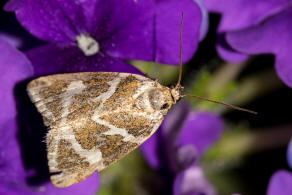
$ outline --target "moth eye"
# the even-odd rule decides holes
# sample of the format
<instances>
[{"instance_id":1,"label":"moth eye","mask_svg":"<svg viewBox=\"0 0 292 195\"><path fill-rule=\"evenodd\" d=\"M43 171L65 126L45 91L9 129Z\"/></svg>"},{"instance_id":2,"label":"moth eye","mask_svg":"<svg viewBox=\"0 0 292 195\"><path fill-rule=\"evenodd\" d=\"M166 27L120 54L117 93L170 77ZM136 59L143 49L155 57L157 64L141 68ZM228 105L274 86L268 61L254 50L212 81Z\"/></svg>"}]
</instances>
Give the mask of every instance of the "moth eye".
<instances>
[{"instance_id":1,"label":"moth eye","mask_svg":"<svg viewBox=\"0 0 292 195\"><path fill-rule=\"evenodd\" d=\"M166 103L161 106L161 110L166 109L169 107L168 103Z\"/></svg>"}]
</instances>

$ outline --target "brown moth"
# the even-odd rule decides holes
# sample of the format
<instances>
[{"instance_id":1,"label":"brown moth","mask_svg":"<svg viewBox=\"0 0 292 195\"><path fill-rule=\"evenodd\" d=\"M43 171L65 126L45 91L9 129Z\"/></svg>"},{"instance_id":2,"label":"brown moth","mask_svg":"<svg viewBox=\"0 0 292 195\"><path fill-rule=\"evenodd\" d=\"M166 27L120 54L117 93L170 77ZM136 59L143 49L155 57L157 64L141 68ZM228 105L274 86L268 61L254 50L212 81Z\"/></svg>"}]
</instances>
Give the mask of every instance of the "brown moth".
<instances>
[{"instance_id":1,"label":"brown moth","mask_svg":"<svg viewBox=\"0 0 292 195\"><path fill-rule=\"evenodd\" d=\"M59 74L41 77L32 81L28 85L27 90L32 101L42 115L45 125L49 127L46 137L49 170L52 175L51 180L56 187L66 187L79 182L87 178L95 171L100 171L114 163L146 141L158 128L169 110L179 99L185 96L190 96L225 105L241 110L250 111L230 105L196 96L180 94L184 88L180 85L182 64L180 56L180 72L178 82L176 86L171 88L163 86L155 80L136 74L112 72L90 72Z\"/></svg>"}]
</instances>

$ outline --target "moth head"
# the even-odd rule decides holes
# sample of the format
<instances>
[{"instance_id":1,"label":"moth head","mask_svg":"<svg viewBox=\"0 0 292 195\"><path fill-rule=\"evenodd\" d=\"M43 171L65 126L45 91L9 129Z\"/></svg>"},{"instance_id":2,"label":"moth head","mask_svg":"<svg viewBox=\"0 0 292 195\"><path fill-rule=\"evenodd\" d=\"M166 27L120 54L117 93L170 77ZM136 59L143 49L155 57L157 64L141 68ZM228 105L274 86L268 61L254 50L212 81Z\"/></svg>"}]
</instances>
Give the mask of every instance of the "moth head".
<instances>
[{"instance_id":1,"label":"moth head","mask_svg":"<svg viewBox=\"0 0 292 195\"><path fill-rule=\"evenodd\" d=\"M170 91L173 99L175 104L179 99L183 98L182 97L182 92L184 88L184 87L179 84L178 84L174 87L169 88L172 90Z\"/></svg>"}]
</instances>

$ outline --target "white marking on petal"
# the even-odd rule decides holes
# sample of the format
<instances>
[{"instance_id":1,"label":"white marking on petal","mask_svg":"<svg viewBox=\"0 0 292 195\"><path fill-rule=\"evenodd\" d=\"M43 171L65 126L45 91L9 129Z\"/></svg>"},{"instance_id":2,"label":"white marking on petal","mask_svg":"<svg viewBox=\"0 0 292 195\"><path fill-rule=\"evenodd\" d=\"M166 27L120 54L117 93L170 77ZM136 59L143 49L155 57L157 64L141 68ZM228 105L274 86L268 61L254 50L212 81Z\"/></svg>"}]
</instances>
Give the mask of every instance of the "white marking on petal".
<instances>
[{"instance_id":1,"label":"white marking on petal","mask_svg":"<svg viewBox=\"0 0 292 195\"><path fill-rule=\"evenodd\" d=\"M84 53L85 56L90 56L94 55L98 53L100 49L99 44L95 39L88 35L83 34L76 36L78 46L80 50Z\"/></svg>"}]
</instances>

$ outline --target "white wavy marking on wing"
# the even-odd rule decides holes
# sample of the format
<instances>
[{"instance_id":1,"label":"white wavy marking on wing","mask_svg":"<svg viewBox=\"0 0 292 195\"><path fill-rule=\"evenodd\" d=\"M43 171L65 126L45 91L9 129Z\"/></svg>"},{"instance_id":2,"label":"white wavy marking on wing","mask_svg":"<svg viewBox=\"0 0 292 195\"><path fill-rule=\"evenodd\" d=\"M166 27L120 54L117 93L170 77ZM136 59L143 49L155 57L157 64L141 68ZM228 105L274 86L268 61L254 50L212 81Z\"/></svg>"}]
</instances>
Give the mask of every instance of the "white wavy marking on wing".
<instances>
[{"instance_id":1,"label":"white wavy marking on wing","mask_svg":"<svg viewBox=\"0 0 292 195\"><path fill-rule=\"evenodd\" d=\"M100 111L102 108L105 101L113 95L116 91L116 89L121 80L121 78L128 76L129 75L123 74L121 74L113 80L108 82L108 83L110 86L109 90L106 92L95 98L93 101L97 101L101 100L101 104L100 105L96 110L91 119L97 123L103 125L104 125L110 128L110 130L103 133L105 135L114 135L116 134L121 135L124 137L123 141L129 141L135 138L133 137L135 136L128 134L128 132L124 129L118 128L112 125L107 122L100 119L99 120Z\"/></svg>"},{"instance_id":2,"label":"white wavy marking on wing","mask_svg":"<svg viewBox=\"0 0 292 195\"><path fill-rule=\"evenodd\" d=\"M127 141L133 142L131 141L135 140L135 137L127 132L127 130L120 128L116 127L105 121L98 118L98 115L93 115L92 118L92 120L99 124L104 125L110 128L110 130L102 133L102 134L107 135L120 135L124 137L123 140L125 142L129 142Z\"/></svg>"},{"instance_id":3,"label":"white wavy marking on wing","mask_svg":"<svg viewBox=\"0 0 292 195\"><path fill-rule=\"evenodd\" d=\"M101 109L103 105L103 103L115 93L117 87L121 80L122 76L117 76L116 78L108 82L107 82L110 86L108 90L108 91L105 92L101 94L97 97L91 100L94 102L101 101L101 103L98 109L97 110Z\"/></svg>"},{"instance_id":4,"label":"white wavy marking on wing","mask_svg":"<svg viewBox=\"0 0 292 195\"><path fill-rule=\"evenodd\" d=\"M63 111L61 116L62 120L62 121L66 121L66 117L68 116L69 112L69 108L72 103L72 99L74 95L80 94L86 87L81 80L77 80L79 81L72 81L68 86L65 92L62 96L62 103Z\"/></svg>"},{"instance_id":5,"label":"white wavy marking on wing","mask_svg":"<svg viewBox=\"0 0 292 195\"><path fill-rule=\"evenodd\" d=\"M100 163L100 166L103 166L101 162L102 158L102 156L101 151L95 148L94 148L90 150L83 149L79 143L77 141L74 135L74 133L67 121L67 116L69 113L69 107L72 103L72 99L74 95L82 93L82 91L86 88L82 81L74 81L70 83L70 84L67 88L65 93L62 95L63 99L63 101L62 108L63 106L62 118L58 129L54 129L53 128L51 132L48 133L52 134L57 135L59 136L54 136L54 138L56 142L55 147L57 147L59 140L64 139L68 141L72 144L72 147L75 151L77 153L82 157L86 158L87 160L91 165ZM48 154L53 157L55 158L49 159L50 160L49 164L55 164L55 160L57 156L57 148L55 148L52 153ZM78 121L79 125L80 125L84 124L84 120L82 118ZM54 169L53 166L52 169Z\"/></svg>"},{"instance_id":6,"label":"white wavy marking on wing","mask_svg":"<svg viewBox=\"0 0 292 195\"><path fill-rule=\"evenodd\" d=\"M99 118L99 116L103 113L100 113L101 108L102 110L103 103L115 93L117 85L118 85L123 75L124 78L125 77L129 75L125 75L123 74L111 81L107 83L111 85L111 86L109 90L95 99L96 101L101 100L102 100L102 102L98 109L95 112L91 119L97 123L100 124L104 125L110 128L110 130L102 133L105 135L119 135L123 136L123 141L128 142L128 141L134 143L140 144L142 140L145 140L146 138L142 136L143 137L136 137L129 133L126 129L120 128L117 127ZM146 79L143 77L138 77L134 75L137 79L141 80L141 82L136 92L133 96L128 98L136 98L141 94L149 89L154 87L155 83L156 82L151 82ZM142 112L140 113L136 113L137 116L143 116L152 120L158 117L157 113L153 113L150 115L145 114L147 113ZM132 112L130 108L128 107L124 107L123 106L122 111L131 112ZM114 112L112 113L120 112L121 110L119 109L111 112ZM158 127L160 124L159 122Z\"/></svg>"}]
</instances>

